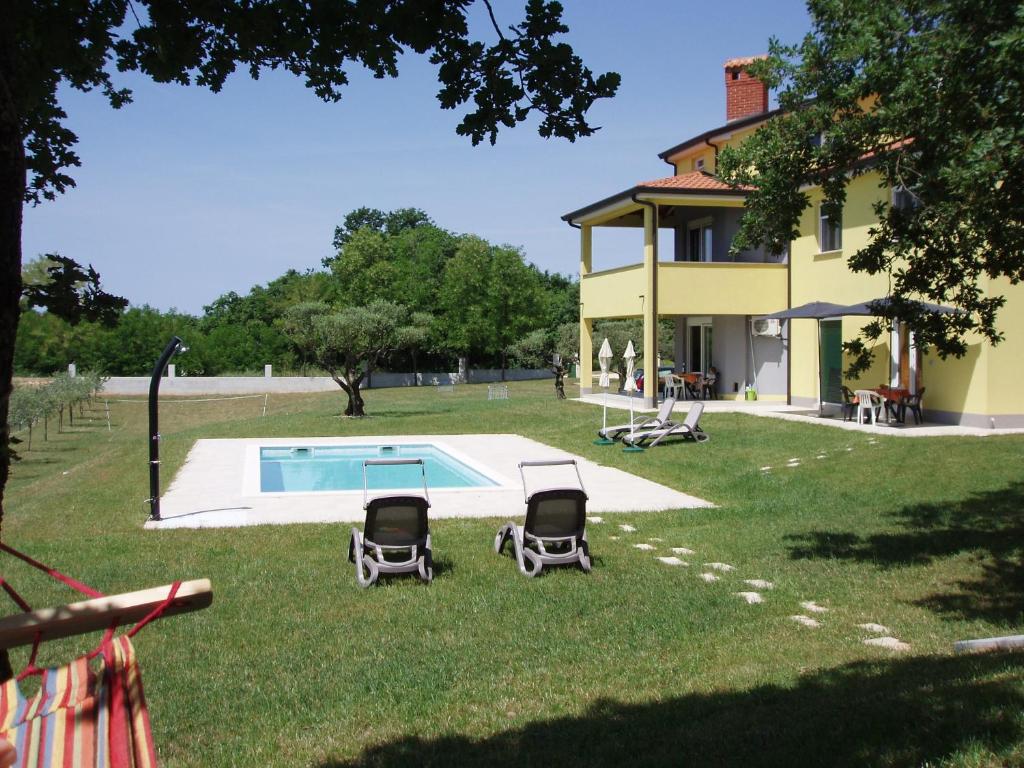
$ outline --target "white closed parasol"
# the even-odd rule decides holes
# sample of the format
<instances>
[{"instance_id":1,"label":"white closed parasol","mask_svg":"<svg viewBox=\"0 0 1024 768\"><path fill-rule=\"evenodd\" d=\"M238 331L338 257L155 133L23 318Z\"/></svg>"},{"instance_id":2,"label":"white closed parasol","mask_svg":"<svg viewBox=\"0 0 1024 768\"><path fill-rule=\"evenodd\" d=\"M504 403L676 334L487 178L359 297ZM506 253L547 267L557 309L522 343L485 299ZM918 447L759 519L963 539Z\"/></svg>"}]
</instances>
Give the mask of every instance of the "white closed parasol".
<instances>
[{"instance_id":1,"label":"white closed parasol","mask_svg":"<svg viewBox=\"0 0 1024 768\"><path fill-rule=\"evenodd\" d=\"M633 400L632 393L637 390L634 374L635 359L636 355L632 341L631 339L627 345L623 357L626 363L626 378L623 389L629 397L630 407L630 419L631 425L630 429L631 435L633 432Z\"/></svg>"},{"instance_id":2,"label":"white closed parasol","mask_svg":"<svg viewBox=\"0 0 1024 768\"><path fill-rule=\"evenodd\" d=\"M613 353L607 338L605 338L599 351L598 358L600 366L601 372L599 380L599 384L604 390L604 400L603 429L607 429L607 391L610 384L610 380L609 371Z\"/></svg>"}]
</instances>

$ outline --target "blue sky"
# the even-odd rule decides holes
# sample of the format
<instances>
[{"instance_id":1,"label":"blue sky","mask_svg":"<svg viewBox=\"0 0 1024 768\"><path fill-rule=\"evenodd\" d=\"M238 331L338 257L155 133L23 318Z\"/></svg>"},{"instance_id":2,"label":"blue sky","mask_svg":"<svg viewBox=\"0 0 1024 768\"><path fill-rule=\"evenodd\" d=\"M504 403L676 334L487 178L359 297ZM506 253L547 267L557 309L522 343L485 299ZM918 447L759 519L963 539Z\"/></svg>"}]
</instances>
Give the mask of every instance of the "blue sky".
<instances>
[{"instance_id":1,"label":"blue sky","mask_svg":"<svg viewBox=\"0 0 1024 768\"><path fill-rule=\"evenodd\" d=\"M83 166L72 173L78 186L55 201L25 210L23 250L25 261L52 251L95 266L106 289L140 304L195 313L228 290L244 293L292 268L305 271L330 253L334 226L354 207L421 207L442 227L521 247L527 259L543 269L575 275L578 265L578 235L559 216L645 180L670 175L657 153L689 137L725 122L722 64L728 58L765 52L770 35L795 43L810 29L803 1L781 0L705 3L664 0L564 0L570 42L595 73L613 70L623 75L618 97L595 104L591 123L603 127L595 136L572 143L539 138L532 122L500 134L496 146L476 146L454 133L461 114L438 107L434 67L418 56L404 57L399 79L378 81L355 68L340 104L324 104L294 76L271 72L255 82L238 73L218 95L199 88L156 84L136 76L119 76L134 92L134 104L112 111L100 94L62 93ZM639 261L638 234L599 232L595 237L595 269ZM505 25L521 18L522 0L496 0L494 8Z\"/></svg>"}]
</instances>

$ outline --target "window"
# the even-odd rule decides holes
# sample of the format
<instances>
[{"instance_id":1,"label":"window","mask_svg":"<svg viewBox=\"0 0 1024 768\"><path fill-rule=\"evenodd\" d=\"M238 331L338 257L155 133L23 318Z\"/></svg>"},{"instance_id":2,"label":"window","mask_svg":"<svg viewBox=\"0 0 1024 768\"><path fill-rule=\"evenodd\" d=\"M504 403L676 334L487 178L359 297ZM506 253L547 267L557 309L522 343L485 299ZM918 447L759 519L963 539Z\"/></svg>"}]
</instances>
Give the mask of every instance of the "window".
<instances>
[{"instance_id":1,"label":"window","mask_svg":"<svg viewBox=\"0 0 1024 768\"><path fill-rule=\"evenodd\" d=\"M707 219L688 223L687 256L689 261L698 262L709 262L713 260L712 239L712 219Z\"/></svg>"},{"instance_id":2,"label":"window","mask_svg":"<svg viewBox=\"0 0 1024 768\"><path fill-rule=\"evenodd\" d=\"M694 170L703 170L704 168L705 162L703 158L699 158L694 160Z\"/></svg>"},{"instance_id":3,"label":"window","mask_svg":"<svg viewBox=\"0 0 1024 768\"><path fill-rule=\"evenodd\" d=\"M831 203L822 203L819 209L819 247L821 253L842 249L842 225L841 210L839 206Z\"/></svg>"},{"instance_id":4,"label":"window","mask_svg":"<svg viewBox=\"0 0 1024 768\"><path fill-rule=\"evenodd\" d=\"M909 190L902 186L897 186L892 189L892 207L900 211L909 212L919 208L920 202L917 197Z\"/></svg>"}]
</instances>

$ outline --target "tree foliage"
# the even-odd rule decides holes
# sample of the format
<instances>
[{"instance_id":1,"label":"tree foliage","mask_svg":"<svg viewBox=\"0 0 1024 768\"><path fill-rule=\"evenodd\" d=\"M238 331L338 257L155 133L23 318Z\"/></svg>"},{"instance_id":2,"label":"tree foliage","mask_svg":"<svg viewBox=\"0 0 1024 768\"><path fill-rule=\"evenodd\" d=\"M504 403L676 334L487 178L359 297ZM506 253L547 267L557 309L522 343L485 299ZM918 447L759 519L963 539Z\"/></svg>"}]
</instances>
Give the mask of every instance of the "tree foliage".
<instances>
[{"instance_id":1,"label":"tree foliage","mask_svg":"<svg viewBox=\"0 0 1024 768\"><path fill-rule=\"evenodd\" d=\"M813 29L798 46L771 41L769 58L750 69L775 89L784 113L768 122L739 148L723 150L719 170L728 181L753 187L734 249L741 250L763 243L777 252L796 236L799 217L808 204L807 185L820 185L826 200L842 206L849 178L877 170L885 188L905 188L909 205L877 204L867 245L848 258L851 270L889 275L893 302L881 320L866 326L863 336L873 340L895 319L912 324L918 343L933 345L941 356L965 354L968 336L975 332L995 344L1002 336L995 319L1006 298L990 291L989 279L1003 277L1016 284L1024 275L1024 53L1024 8L1015 0L894 0L884 3L843 0L809 0ZM959 308L956 314L928 314L913 302L915 297ZM866 348L859 340L847 348L858 355L858 371L868 363Z\"/></svg>"},{"instance_id":2,"label":"tree foliage","mask_svg":"<svg viewBox=\"0 0 1024 768\"><path fill-rule=\"evenodd\" d=\"M127 299L109 294L100 288L100 274L90 265L84 268L73 259L55 253L44 255L34 263L34 271L38 273L40 264L46 266L44 276L34 275L30 281L23 280L23 295L28 306L43 308L73 325L85 320L112 326L118 321L121 312L129 305Z\"/></svg>"}]
</instances>

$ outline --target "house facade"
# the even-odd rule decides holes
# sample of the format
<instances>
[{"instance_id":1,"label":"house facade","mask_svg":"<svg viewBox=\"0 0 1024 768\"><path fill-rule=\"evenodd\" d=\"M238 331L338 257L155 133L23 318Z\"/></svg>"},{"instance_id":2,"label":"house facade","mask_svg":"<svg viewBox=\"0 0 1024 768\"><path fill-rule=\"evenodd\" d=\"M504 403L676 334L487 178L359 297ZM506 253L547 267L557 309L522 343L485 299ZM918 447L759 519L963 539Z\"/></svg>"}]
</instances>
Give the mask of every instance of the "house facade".
<instances>
[{"instance_id":1,"label":"house facade","mask_svg":"<svg viewBox=\"0 0 1024 768\"><path fill-rule=\"evenodd\" d=\"M748 386L755 388L759 399L810 407L838 408L841 383L852 389L892 385L924 394L922 400L927 420L983 427L1024 427L1024 399L1016 390L1024 370L1024 286L1011 286L1007 280L992 280L986 289L1008 297L998 321L1006 339L996 347L972 338L965 358L944 360L915 346L912 330L901 325L876 342L873 367L857 380L845 380L841 342L856 337L867 317L840 317L822 320L767 321L762 316L817 300L847 305L884 297L889 291L887 276L851 272L846 263L850 255L868 243L868 230L876 221L872 205L880 200L893 204L893 191L882 186L879 174L869 173L851 179L842 212L823 209L820 189L807 190L812 200L786 253L776 254L759 249L732 255L729 250L743 211L745 194L716 179L718 151L741 143L777 112L769 111L768 88L745 70L754 59L733 59L725 62L726 123L658 154L672 169L672 175L640 183L561 217L580 231L580 384L583 395L593 390L594 322L606 319L642 318L644 350L657 349L658 321L672 320L675 371L718 371L718 397L742 399ZM592 245L609 227L628 227L637 231L637 264L595 272ZM643 358L645 405L656 405L658 394L657 358L648 354ZM672 237L658 238L667 229Z\"/></svg>"}]
</instances>

